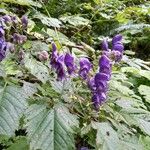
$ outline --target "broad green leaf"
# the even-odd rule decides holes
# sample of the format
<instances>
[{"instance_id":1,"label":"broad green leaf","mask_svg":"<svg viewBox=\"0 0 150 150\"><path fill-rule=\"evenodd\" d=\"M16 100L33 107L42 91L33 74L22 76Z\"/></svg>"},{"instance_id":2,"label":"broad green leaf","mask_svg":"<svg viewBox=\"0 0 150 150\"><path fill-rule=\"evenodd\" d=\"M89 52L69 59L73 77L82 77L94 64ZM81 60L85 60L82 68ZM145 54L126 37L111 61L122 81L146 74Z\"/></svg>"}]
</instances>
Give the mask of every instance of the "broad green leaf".
<instances>
[{"instance_id":1,"label":"broad green leaf","mask_svg":"<svg viewBox=\"0 0 150 150\"><path fill-rule=\"evenodd\" d=\"M150 87L145 85L140 85L138 88L139 93L144 96L145 100L149 103L150 103Z\"/></svg>"},{"instance_id":2,"label":"broad green leaf","mask_svg":"<svg viewBox=\"0 0 150 150\"><path fill-rule=\"evenodd\" d=\"M46 108L46 106L42 105L38 105L34 104L29 107L25 114L26 116L26 123L25 127L27 128L27 133L30 143L30 148L33 150L39 149L44 150L71 150L75 149L75 143L73 134L74 132L74 127L78 127L78 121L76 116L71 114L66 107L60 104L53 107L55 108L51 109Z\"/></svg>"},{"instance_id":3,"label":"broad green leaf","mask_svg":"<svg viewBox=\"0 0 150 150\"><path fill-rule=\"evenodd\" d=\"M148 136L140 136L140 144L141 142L144 148L143 150L148 150L150 147L150 137Z\"/></svg>"},{"instance_id":4,"label":"broad green leaf","mask_svg":"<svg viewBox=\"0 0 150 150\"><path fill-rule=\"evenodd\" d=\"M9 148L6 149L8 150L29 150L29 146L26 138L25 137L21 137L15 141Z\"/></svg>"},{"instance_id":5,"label":"broad green leaf","mask_svg":"<svg viewBox=\"0 0 150 150\"><path fill-rule=\"evenodd\" d=\"M25 61L25 67L29 70L31 74L35 76L36 78L44 83L46 83L47 79L48 81L49 73L48 68L42 63L38 61L33 58L29 58L27 54L24 61Z\"/></svg>"},{"instance_id":6,"label":"broad green leaf","mask_svg":"<svg viewBox=\"0 0 150 150\"><path fill-rule=\"evenodd\" d=\"M105 150L115 150L120 149L119 146L120 146L119 143L119 139L117 133L111 126L109 123L105 122L98 123L92 122L92 124L93 128L97 130L96 141L96 142L98 149Z\"/></svg>"},{"instance_id":7,"label":"broad green leaf","mask_svg":"<svg viewBox=\"0 0 150 150\"><path fill-rule=\"evenodd\" d=\"M130 94L130 96L135 94L134 93L134 92L128 88L128 87L121 84L121 82L113 80L111 81L110 82L110 86L112 90L116 90L120 92L124 95L125 95L129 96Z\"/></svg>"},{"instance_id":8,"label":"broad green leaf","mask_svg":"<svg viewBox=\"0 0 150 150\"><path fill-rule=\"evenodd\" d=\"M61 24L62 24L61 21L56 18L48 17L46 15L39 13L35 15L34 18L40 19L40 20L43 24L48 26L51 27L60 28Z\"/></svg>"},{"instance_id":9,"label":"broad green leaf","mask_svg":"<svg viewBox=\"0 0 150 150\"><path fill-rule=\"evenodd\" d=\"M140 75L148 79L149 81L150 79L150 71L144 70L140 70Z\"/></svg>"},{"instance_id":10,"label":"broad green leaf","mask_svg":"<svg viewBox=\"0 0 150 150\"><path fill-rule=\"evenodd\" d=\"M21 88L13 86L9 86L5 87L0 87L0 134L4 134L10 136L14 135L15 134L15 130L17 130L19 126L19 120L23 113L25 109L27 104L26 103L26 95L25 97L24 92Z\"/></svg>"},{"instance_id":11,"label":"broad green leaf","mask_svg":"<svg viewBox=\"0 0 150 150\"><path fill-rule=\"evenodd\" d=\"M75 46L75 43L70 41L68 37L62 33L56 30L48 29L47 30L47 34L50 34L48 35L54 39L54 41L58 41L62 44L71 46Z\"/></svg>"},{"instance_id":12,"label":"broad green leaf","mask_svg":"<svg viewBox=\"0 0 150 150\"><path fill-rule=\"evenodd\" d=\"M138 125L143 132L150 136L150 122L143 119L137 118L136 119L138 123Z\"/></svg>"},{"instance_id":13,"label":"broad green leaf","mask_svg":"<svg viewBox=\"0 0 150 150\"><path fill-rule=\"evenodd\" d=\"M30 49L32 53L32 54L37 56L38 53L44 50L45 51L49 51L49 48L47 44L38 40L39 41L33 41L31 42L32 46Z\"/></svg>"},{"instance_id":14,"label":"broad green leaf","mask_svg":"<svg viewBox=\"0 0 150 150\"><path fill-rule=\"evenodd\" d=\"M77 15L75 16L65 16L60 18L60 21L61 19L64 23L68 23L74 26L77 26L88 25L90 21L89 20Z\"/></svg>"},{"instance_id":15,"label":"broad green leaf","mask_svg":"<svg viewBox=\"0 0 150 150\"><path fill-rule=\"evenodd\" d=\"M32 1L34 0L1 0L2 2L15 3L13 4L25 5L29 6L32 5L30 6L42 7L42 6L40 3L36 2Z\"/></svg>"},{"instance_id":16,"label":"broad green leaf","mask_svg":"<svg viewBox=\"0 0 150 150\"><path fill-rule=\"evenodd\" d=\"M16 63L13 61L9 60L9 58L7 58L2 61L3 68L5 72L6 75L15 75L21 73L21 72L18 68Z\"/></svg>"}]
</instances>

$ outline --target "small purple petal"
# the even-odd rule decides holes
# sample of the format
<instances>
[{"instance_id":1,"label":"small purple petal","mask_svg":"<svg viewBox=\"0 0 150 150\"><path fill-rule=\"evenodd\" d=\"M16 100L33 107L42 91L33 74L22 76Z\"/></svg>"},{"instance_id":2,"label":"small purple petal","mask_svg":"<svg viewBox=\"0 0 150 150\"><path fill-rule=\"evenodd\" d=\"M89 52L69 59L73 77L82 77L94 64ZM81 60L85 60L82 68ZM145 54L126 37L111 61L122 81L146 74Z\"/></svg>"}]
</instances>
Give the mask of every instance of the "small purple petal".
<instances>
[{"instance_id":1,"label":"small purple petal","mask_svg":"<svg viewBox=\"0 0 150 150\"><path fill-rule=\"evenodd\" d=\"M108 42L105 38L102 43L102 50L107 51L109 50L108 43Z\"/></svg>"},{"instance_id":2,"label":"small purple petal","mask_svg":"<svg viewBox=\"0 0 150 150\"><path fill-rule=\"evenodd\" d=\"M99 67L103 67L110 68L111 62L111 61L106 55L102 55L100 59L99 60Z\"/></svg>"},{"instance_id":3,"label":"small purple petal","mask_svg":"<svg viewBox=\"0 0 150 150\"><path fill-rule=\"evenodd\" d=\"M10 16L9 15L5 15L1 18L3 19L5 23L11 23L11 21L12 21Z\"/></svg>"},{"instance_id":4,"label":"small purple petal","mask_svg":"<svg viewBox=\"0 0 150 150\"><path fill-rule=\"evenodd\" d=\"M122 41L122 35L118 34L117 35L113 37L112 42L112 44L114 44L118 42Z\"/></svg>"},{"instance_id":5,"label":"small purple petal","mask_svg":"<svg viewBox=\"0 0 150 150\"><path fill-rule=\"evenodd\" d=\"M113 45L113 50L118 51L122 53L124 49L124 47L122 43L117 43Z\"/></svg>"},{"instance_id":6,"label":"small purple petal","mask_svg":"<svg viewBox=\"0 0 150 150\"><path fill-rule=\"evenodd\" d=\"M80 65L79 76L81 76L85 81L87 79L88 75L89 72L92 67L92 65L90 61L86 58L81 58L79 63Z\"/></svg>"},{"instance_id":7,"label":"small purple petal","mask_svg":"<svg viewBox=\"0 0 150 150\"><path fill-rule=\"evenodd\" d=\"M5 34L5 32L2 26L0 26L0 38L4 36Z\"/></svg>"},{"instance_id":8,"label":"small purple petal","mask_svg":"<svg viewBox=\"0 0 150 150\"><path fill-rule=\"evenodd\" d=\"M25 29L28 25L28 19L26 15L24 15L24 17L23 15L21 19L22 25Z\"/></svg>"},{"instance_id":9,"label":"small purple petal","mask_svg":"<svg viewBox=\"0 0 150 150\"><path fill-rule=\"evenodd\" d=\"M70 74L70 75L74 72L75 72L76 67L74 63L74 58L71 54L67 53L66 54L64 60L64 62L67 68L68 74Z\"/></svg>"}]
</instances>

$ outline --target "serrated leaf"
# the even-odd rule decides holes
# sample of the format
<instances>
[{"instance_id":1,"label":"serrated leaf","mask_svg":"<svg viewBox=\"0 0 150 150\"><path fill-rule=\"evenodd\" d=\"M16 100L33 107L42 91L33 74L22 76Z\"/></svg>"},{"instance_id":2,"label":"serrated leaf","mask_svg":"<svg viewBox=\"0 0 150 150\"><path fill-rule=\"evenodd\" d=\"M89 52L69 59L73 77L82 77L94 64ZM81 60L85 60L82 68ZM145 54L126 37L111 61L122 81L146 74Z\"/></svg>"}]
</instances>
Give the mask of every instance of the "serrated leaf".
<instances>
[{"instance_id":1,"label":"serrated leaf","mask_svg":"<svg viewBox=\"0 0 150 150\"><path fill-rule=\"evenodd\" d=\"M138 125L142 130L143 132L150 136L150 122L143 119L137 118L136 119L138 123Z\"/></svg>"},{"instance_id":2,"label":"serrated leaf","mask_svg":"<svg viewBox=\"0 0 150 150\"><path fill-rule=\"evenodd\" d=\"M89 20L82 17L78 15L73 15L75 16L64 16L59 19L61 20L65 23L68 23L74 26L82 26L80 25L84 26L82 25L88 25L90 21Z\"/></svg>"},{"instance_id":3,"label":"serrated leaf","mask_svg":"<svg viewBox=\"0 0 150 150\"><path fill-rule=\"evenodd\" d=\"M47 79L48 81L49 73L48 68L43 64L41 62L37 61L33 58L29 58L27 54L24 61L25 63L25 67L29 70L32 75L33 75L39 80L44 83L46 83Z\"/></svg>"},{"instance_id":4,"label":"serrated leaf","mask_svg":"<svg viewBox=\"0 0 150 150\"><path fill-rule=\"evenodd\" d=\"M58 41L63 44L66 45L75 46L75 43L70 41L68 37L62 33L61 32L50 29L47 29L47 34L53 38L55 40L53 41Z\"/></svg>"},{"instance_id":5,"label":"serrated leaf","mask_svg":"<svg viewBox=\"0 0 150 150\"><path fill-rule=\"evenodd\" d=\"M150 79L150 71L144 70L140 70L140 75L148 79L149 81Z\"/></svg>"},{"instance_id":6,"label":"serrated leaf","mask_svg":"<svg viewBox=\"0 0 150 150\"><path fill-rule=\"evenodd\" d=\"M125 95L129 96L130 94L130 96L135 94L134 93L134 92L126 86L122 85L121 82L113 80L111 81L110 82L110 86L112 89L113 90L117 90L118 91L124 95Z\"/></svg>"},{"instance_id":7,"label":"serrated leaf","mask_svg":"<svg viewBox=\"0 0 150 150\"><path fill-rule=\"evenodd\" d=\"M106 122L98 123L92 122L92 127L93 125L94 129L97 129L96 142L98 148L102 150L113 150L120 149L119 146L119 139L116 131L112 128L110 124Z\"/></svg>"},{"instance_id":8,"label":"serrated leaf","mask_svg":"<svg viewBox=\"0 0 150 150\"><path fill-rule=\"evenodd\" d=\"M28 137L30 141L30 148L33 150L39 149L44 150L48 150L46 149L53 150L71 150L75 149L74 137L73 135L74 131L73 129L74 127L78 127L78 121L76 116L71 114L66 107L60 104L57 105L52 109L45 108L47 107L43 105L37 105L35 104L30 106L26 113L26 126L28 134Z\"/></svg>"},{"instance_id":9,"label":"serrated leaf","mask_svg":"<svg viewBox=\"0 0 150 150\"><path fill-rule=\"evenodd\" d=\"M61 24L62 24L61 21L56 18L48 17L46 15L39 13L37 13L34 17L38 19L40 19L40 20L43 24L48 26L51 27L60 28Z\"/></svg>"},{"instance_id":10,"label":"serrated leaf","mask_svg":"<svg viewBox=\"0 0 150 150\"><path fill-rule=\"evenodd\" d=\"M14 135L15 134L15 130L18 129L19 125L19 120L23 113L25 109L27 104L26 103L26 96L24 94L23 90L21 88L13 86L9 86L4 88L2 87L0 87L0 134L4 134L10 136Z\"/></svg>"},{"instance_id":11,"label":"serrated leaf","mask_svg":"<svg viewBox=\"0 0 150 150\"><path fill-rule=\"evenodd\" d=\"M140 85L138 88L140 94L144 96L145 100L149 103L150 103L150 87L145 85Z\"/></svg>"},{"instance_id":12,"label":"serrated leaf","mask_svg":"<svg viewBox=\"0 0 150 150\"><path fill-rule=\"evenodd\" d=\"M42 7L42 5L40 3L32 1L33 0L0 0L3 2L13 3L16 4L29 6L32 5L30 6Z\"/></svg>"}]
</instances>

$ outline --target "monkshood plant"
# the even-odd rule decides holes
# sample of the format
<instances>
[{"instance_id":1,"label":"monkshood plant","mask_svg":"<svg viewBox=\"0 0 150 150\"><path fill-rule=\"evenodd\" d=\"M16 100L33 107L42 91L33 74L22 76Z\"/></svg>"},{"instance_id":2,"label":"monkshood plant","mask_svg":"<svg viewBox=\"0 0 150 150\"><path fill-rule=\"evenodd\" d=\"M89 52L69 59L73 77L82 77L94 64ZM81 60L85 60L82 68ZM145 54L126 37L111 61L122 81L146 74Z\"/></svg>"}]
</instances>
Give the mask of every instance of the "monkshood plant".
<instances>
[{"instance_id":1,"label":"monkshood plant","mask_svg":"<svg viewBox=\"0 0 150 150\"><path fill-rule=\"evenodd\" d=\"M53 42L52 45L52 54L50 60L50 64L53 69L55 69L57 76L57 80L61 81L67 78L67 73L70 75L78 73L78 74L81 78L83 80L88 84L86 85L90 88L92 95L92 101L94 105L95 109L98 109L100 105L101 105L106 101L107 97L108 86L108 82L111 78L111 74L112 68L113 63L118 62L121 60L123 53L124 47L122 43L122 36L118 34L119 35L114 36L112 40L112 50L110 49L109 48L107 40L103 40L102 45L103 53L99 60L99 67L98 72L93 75L93 78L90 74L90 70L91 70L93 65L92 64L88 59L89 58L80 58L79 63L79 69L77 66L74 61L75 59L72 55L71 53L61 54L58 53L56 46ZM66 71L65 67L67 68L67 72Z\"/></svg>"},{"instance_id":2,"label":"monkshood plant","mask_svg":"<svg viewBox=\"0 0 150 150\"><path fill-rule=\"evenodd\" d=\"M139 150L144 149L145 143L149 142L149 111L148 91L149 75L147 70L138 69L133 67L137 65L136 60L128 59L124 54L124 47L122 41L122 35L118 34L113 37L111 42L104 39L101 45L102 52L93 52L94 57L90 58L91 54L80 57L74 54L71 46L84 49L84 47L74 45L74 43L70 46L60 46L59 40L50 40L45 37L41 40L35 38L33 34L27 32L29 19L24 15L20 18L10 15L5 15L0 17L0 81L0 148L11 150L19 149L32 150L84 150L122 150L130 150L134 149ZM141 67L150 68L146 65L142 64ZM140 84L146 82L145 86ZM86 47L90 48L85 43Z\"/></svg>"}]
</instances>

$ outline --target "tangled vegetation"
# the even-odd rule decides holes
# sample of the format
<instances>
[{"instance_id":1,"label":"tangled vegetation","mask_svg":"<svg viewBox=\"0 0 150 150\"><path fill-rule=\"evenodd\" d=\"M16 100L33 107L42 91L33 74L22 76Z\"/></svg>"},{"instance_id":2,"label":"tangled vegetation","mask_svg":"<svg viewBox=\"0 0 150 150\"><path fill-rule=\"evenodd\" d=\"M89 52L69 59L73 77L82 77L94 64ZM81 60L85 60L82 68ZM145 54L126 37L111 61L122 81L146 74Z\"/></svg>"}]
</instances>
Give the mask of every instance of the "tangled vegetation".
<instances>
[{"instance_id":1,"label":"tangled vegetation","mask_svg":"<svg viewBox=\"0 0 150 150\"><path fill-rule=\"evenodd\" d=\"M150 2L145 0L61 0L0 0L0 149L5 150L100 150L150 150L150 61Z\"/></svg>"}]
</instances>

